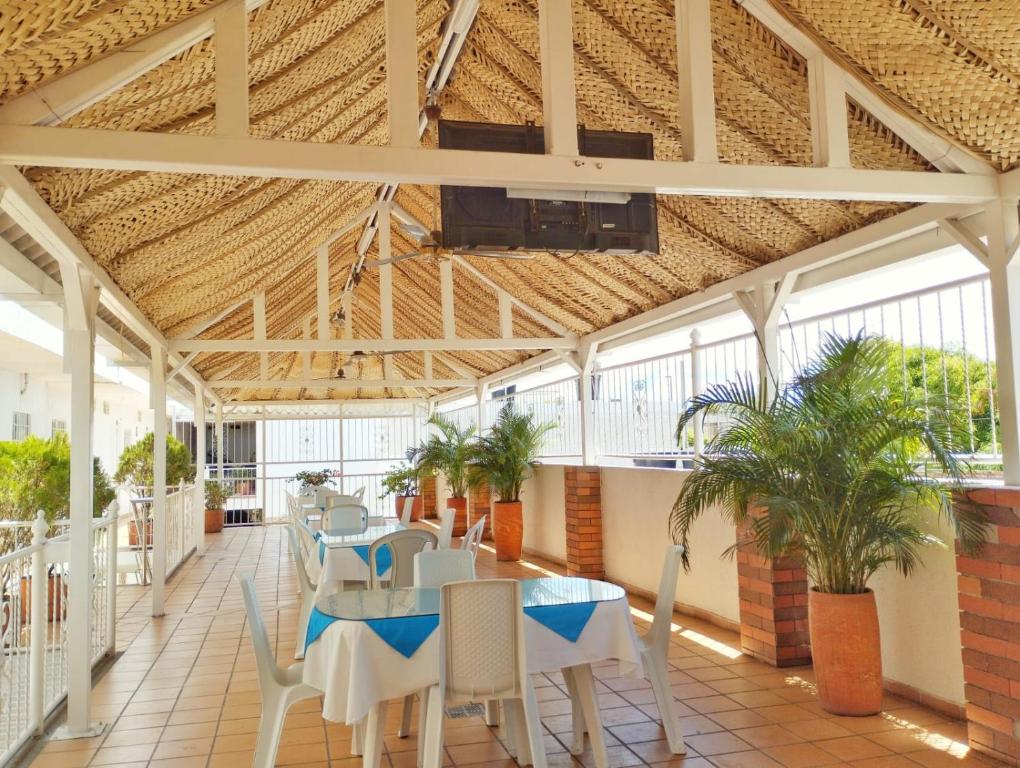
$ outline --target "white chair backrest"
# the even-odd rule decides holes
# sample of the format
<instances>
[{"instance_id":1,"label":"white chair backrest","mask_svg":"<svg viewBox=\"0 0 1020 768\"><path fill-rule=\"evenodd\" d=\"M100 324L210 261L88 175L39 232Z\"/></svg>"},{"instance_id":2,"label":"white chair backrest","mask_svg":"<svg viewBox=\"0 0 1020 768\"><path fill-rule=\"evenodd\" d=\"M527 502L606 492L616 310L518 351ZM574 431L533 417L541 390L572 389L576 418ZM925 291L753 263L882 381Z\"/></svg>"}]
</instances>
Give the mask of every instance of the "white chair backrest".
<instances>
[{"instance_id":1,"label":"white chair backrest","mask_svg":"<svg viewBox=\"0 0 1020 768\"><path fill-rule=\"evenodd\" d=\"M300 540L302 556L306 559L313 548L317 546L317 542L313 530L303 520L298 522L295 526Z\"/></svg>"},{"instance_id":2,"label":"white chair backrest","mask_svg":"<svg viewBox=\"0 0 1020 768\"><path fill-rule=\"evenodd\" d=\"M315 505L322 509L326 506L326 502L329 495L335 493L333 489L327 486L317 486L314 491L315 499Z\"/></svg>"},{"instance_id":3,"label":"white chair backrest","mask_svg":"<svg viewBox=\"0 0 1020 768\"><path fill-rule=\"evenodd\" d=\"M377 570L378 551L387 546L391 549L392 563L388 580L390 588L413 587L413 556L430 546L435 550L437 538L432 532L418 529L410 529L389 533L370 544L369 554L370 588L379 588L381 580Z\"/></svg>"},{"instance_id":4,"label":"white chair backrest","mask_svg":"<svg viewBox=\"0 0 1020 768\"><path fill-rule=\"evenodd\" d=\"M414 503L415 503L418 497L405 497L400 517L400 523L406 527L410 525Z\"/></svg>"},{"instance_id":5,"label":"white chair backrest","mask_svg":"<svg viewBox=\"0 0 1020 768\"><path fill-rule=\"evenodd\" d=\"M286 685L286 682L272 652L267 631L259 608L253 580L251 574L237 575L237 579L241 586L250 632L255 653L260 686L261 691L270 690L273 685Z\"/></svg>"},{"instance_id":6,"label":"white chair backrest","mask_svg":"<svg viewBox=\"0 0 1020 768\"><path fill-rule=\"evenodd\" d=\"M304 508L315 506L315 495L313 491L305 494L300 495L297 497L299 512L303 512Z\"/></svg>"},{"instance_id":7,"label":"white chair backrest","mask_svg":"<svg viewBox=\"0 0 1020 768\"><path fill-rule=\"evenodd\" d=\"M659 589L656 601L652 623L646 637L649 646L662 650L668 649L679 571L681 565L684 549L683 545L669 545L666 549Z\"/></svg>"},{"instance_id":8,"label":"white chair backrest","mask_svg":"<svg viewBox=\"0 0 1020 768\"><path fill-rule=\"evenodd\" d=\"M344 503L328 507L322 515L320 529L326 533L341 529L350 529L365 530L368 521L366 508L358 504L350 504Z\"/></svg>"},{"instance_id":9,"label":"white chair backrest","mask_svg":"<svg viewBox=\"0 0 1020 768\"><path fill-rule=\"evenodd\" d=\"M449 582L475 580L474 558L470 552L465 550L438 549L431 551L423 551L414 555L414 587L421 587L438 588Z\"/></svg>"},{"instance_id":10,"label":"white chair backrest","mask_svg":"<svg viewBox=\"0 0 1020 768\"><path fill-rule=\"evenodd\" d=\"M448 508L442 512L438 536L438 549L449 549L451 546L452 536L452 532L455 521L456 513L456 509Z\"/></svg>"},{"instance_id":11,"label":"white chair backrest","mask_svg":"<svg viewBox=\"0 0 1020 768\"><path fill-rule=\"evenodd\" d=\"M327 495L327 499L326 508L341 505L361 505L362 503L361 499L356 496L332 491Z\"/></svg>"},{"instance_id":12,"label":"white chair backrest","mask_svg":"<svg viewBox=\"0 0 1020 768\"><path fill-rule=\"evenodd\" d=\"M352 495L357 498L359 502L363 502L366 489L366 486L362 486L356 489Z\"/></svg>"},{"instance_id":13,"label":"white chair backrest","mask_svg":"<svg viewBox=\"0 0 1020 768\"><path fill-rule=\"evenodd\" d=\"M483 515L466 533L461 542L461 549L470 551L476 559L484 531L484 527L487 516Z\"/></svg>"},{"instance_id":14,"label":"white chair backrest","mask_svg":"<svg viewBox=\"0 0 1020 768\"><path fill-rule=\"evenodd\" d=\"M526 667L524 649L522 600L520 583L512 579L486 579L475 581L450 582L441 588L440 618L440 688L447 703L521 697L525 688Z\"/></svg>"},{"instance_id":15,"label":"white chair backrest","mask_svg":"<svg viewBox=\"0 0 1020 768\"><path fill-rule=\"evenodd\" d=\"M315 591L315 587L311 582L307 574L301 549L299 545L295 526L287 525L288 542L295 564L299 585L302 595Z\"/></svg>"}]
</instances>

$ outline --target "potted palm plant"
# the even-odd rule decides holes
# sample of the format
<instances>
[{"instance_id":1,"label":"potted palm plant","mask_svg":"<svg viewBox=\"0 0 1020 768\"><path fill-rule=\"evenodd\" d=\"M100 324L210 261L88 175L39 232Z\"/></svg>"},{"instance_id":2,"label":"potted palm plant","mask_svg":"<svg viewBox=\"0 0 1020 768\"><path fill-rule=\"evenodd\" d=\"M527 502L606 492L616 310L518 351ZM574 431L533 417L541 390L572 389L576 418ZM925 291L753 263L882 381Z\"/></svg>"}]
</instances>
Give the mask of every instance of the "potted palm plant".
<instances>
[{"instance_id":1,"label":"potted palm plant","mask_svg":"<svg viewBox=\"0 0 1020 768\"><path fill-rule=\"evenodd\" d=\"M710 507L740 527L742 544L751 545L765 559L796 556L804 563L812 588L809 593L809 629L820 704L830 713L863 716L881 710L882 676L877 609L867 580L882 566L892 563L906 576L917 566L922 546L946 544L923 529L924 516L935 513L953 521L962 549L973 552L984 541L986 523L978 511L952 507L952 493L969 469L952 452L951 410L943 403L918 401L887 385L888 342L860 334L851 338L825 337L818 356L768 402L751 380L716 386L694 399L679 421L678 436L694 418L708 414L724 415L726 426L710 443L679 491L670 519L673 540L684 545L686 566L693 523ZM927 476L928 466L941 478Z\"/></svg>"},{"instance_id":2,"label":"potted palm plant","mask_svg":"<svg viewBox=\"0 0 1020 768\"><path fill-rule=\"evenodd\" d=\"M427 423L437 430L422 443L417 456L418 466L425 470L443 473L450 494L446 501L446 507L456 510L452 536L463 536L467 529L467 491L475 484L474 479L469 471L469 462L472 458L475 427L462 428L439 414L434 414Z\"/></svg>"},{"instance_id":3,"label":"potted palm plant","mask_svg":"<svg viewBox=\"0 0 1020 768\"><path fill-rule=\"evenodd\" d=\"M474 482L486 481L498 500L492 504L493 521L492 526L497 559L515 561L521 559L523 539L523 518L520 498L523 484L532 474L546 434L557 425L553 422L536 423L533 415L521 413L515 410L512 403L508 402L501 409L494 424L486 435L480 436L477 441L470 470Z\"/></svg>"}]
</instances>

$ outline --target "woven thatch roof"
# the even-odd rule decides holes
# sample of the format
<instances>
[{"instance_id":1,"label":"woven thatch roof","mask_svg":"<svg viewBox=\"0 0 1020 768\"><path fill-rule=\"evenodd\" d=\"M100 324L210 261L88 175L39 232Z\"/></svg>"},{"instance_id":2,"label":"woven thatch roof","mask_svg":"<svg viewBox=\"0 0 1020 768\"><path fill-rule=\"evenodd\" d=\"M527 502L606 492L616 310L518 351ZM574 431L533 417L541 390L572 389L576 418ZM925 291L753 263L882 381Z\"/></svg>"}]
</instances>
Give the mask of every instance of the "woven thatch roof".
<instances>
[{"instance_id":1,"label":"woven thatch roof","mask_svg":"<svg viewBox=\"0 0 1020 768\"><path fill-rule=\"evenodd\" d=\"M262 289L267 291L269 336L298 339L303 319L314 312L314 247L373 200L376 189L368 184L39 168L26 174L96 259L161 330L171 337ZM1020 163L1020 2L1006 0L973 4L940 0L864 0L851 10L835 0L783 0L777 9L897 108L1001 170ZM659 198L660 256L542 255L528 262L473 259L473 264L507 291L580 334L593 330L897 212L897 204L755 199ZM387 141L383 11L378 0L272 0L250 15L250 130L255 137L377 144ZM578 119L589 127L652 132L658 159L681 157L672 0L574 0ZM811 159L806 62L733 0L712 2L718 145L724 162L809 166ZM0 0L0 103L214 4L208 0ZM542 120L536 0L485 0L440 104L446 118L511 123ZM74 126L212 134L214 39L206 39L66 121ZM438 266L425 260L409 260L394 267L396 336L442 336ZM855 167L934 170L900 138L857 104L848 102L851 154ZM457 333L468 338L499 336L493 294L460 269L456 285ZM378 278L371 269L355 292L354 336L379 336ZM419 71L427 70L447 7L445 0L419 0ZM257 378L256 355L204 354L194 364L205 377ZM435 376L456 376L443 359L485 374L522 360L525 353L458 353L435 360ZM437 189L404 186L396 201L425 222L434 221ZM331 247L332 297L338 298L360 227ZM207 338L251 337L253 320L249 303L203 334ZM275 375L299 375L298 355L273 354L269 363ZM421 355L396 355L396 369L408 377L422 376ZM515 335L542 336L548 331L525 315L514 313ZM232 394L245 397L299 397L295 388ZM394 230L395 252L417 250L417 244ZM339 363L319 353L313 364L320 375ZM403 394L345 391L336 397Z\"/></svg>"}]
</instances>

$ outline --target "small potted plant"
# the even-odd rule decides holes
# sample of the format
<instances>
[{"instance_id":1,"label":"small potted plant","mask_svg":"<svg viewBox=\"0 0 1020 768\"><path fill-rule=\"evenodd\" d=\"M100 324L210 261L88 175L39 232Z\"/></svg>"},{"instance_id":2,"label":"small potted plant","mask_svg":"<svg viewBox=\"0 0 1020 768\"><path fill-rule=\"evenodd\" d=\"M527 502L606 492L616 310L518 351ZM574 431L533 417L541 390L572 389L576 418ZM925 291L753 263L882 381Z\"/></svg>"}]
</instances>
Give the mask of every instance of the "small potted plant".
<instances>
[{"instance_id":1,"label":"small potted plant","mask_svg":"<svg viewBox=\"0 0 1020 768\"><path fill-rule=\"evenodd\" d=\"M430 418L428 424L436 428L436 432L424 441L418 452L418 465L425 470L443 473L450 494L444 507L456 510L452 536L462 536L466 533L468 525L467 512L467 491L476 484L478 479L469 470L469 463L473 455L475 427L461 428L438 413Z\"/></svg>"},{"instance_id":2,"label":"small potted plant","mask_svg":"<svg viewBox=\"0 0 1020 768\"><path fill-rule=\"evenodd\" d=\"M334 485L334 480L339 474L336 470L328 469L320 470L304 470L295 474L293 480L299 483L299 494L303 495L314 492L316 488Z\"/></svg>"},{"instance_id":3,"label":"small potted plant","mask_svg":"<svg viewBox=\"0 0 1020 768\"><path fill-rule=\"evenodd\" d=\"M952 506L952 495L968 469L952 452L952 415L944 402L916 400L887 384L888 342L861 334L850 338L827 336L817 357L769 402L750 380L716 386L695 398L678 422L678 438L696 416L722 414L727 425L708 445L681 488L670 518L673 541L684 545L686 567L692 526L706 510L715 510L738 527L742 540L727 551L749 544L766 560L795 556L804 563L812 588L808 595L811 649L820 703L825 710L839 715L868 715L880 711L883 687L879 626L874 594L866 585L878 568L891 563L906 576L917 566L922 546L947 546L922 527L923 514L934 512L954 522L962 551L972 552L983 543L987 523L978 511ZM942 478L927 477L926 464Z\"/></svg>"},{"instance_id":4,"label":"small potted plant","mask_svg":"<svg viewBox=\"0 0 1020 768\"><path fill-rule=\"evenodd\" d=\"M153 468L154 434L150 432L145 437L124 449L119 459L114 481L118 484L128 486L131 494L137 498L151 496L154 479ZM194 479L195 470L190 453L186 445L171 435L166 436L166 486L175 486ZM129 544L135 547L138 543L138 534L133 519L129 525ZM152 544L152 519L147 522L147 546Z\"/></svg>"},{"instance_id":5,"label":"small potted plant","mask_svg":"<svg viewBox=\"0 0 1020 768\"><path fill-rule=\"evenodd\" d=\"M406 499L414 498L411 514L411 520L416 521L421 519L423 512L423 500L418 491L421 474L425 470L417 463L418 449L413 447L408 449L406 461L392 467L383 477L381 483L384 493L379 497L381 501L394 494L395 500L396 517L401 517Z\"/></svg>"},{"instance_id":6,"label":"small potted plant","mask_svg":"<svg viewBox=\"0 0 1020 768\"><path fill-rule=\"evenodd\" d=\"M523 547L523 522L522 505L520 500L523 484L532 474L546 434L556 426L555 422L536 423L533 415L517 412L511 402L507 402L500 411L494 424L486 435L480 436L474 449L470 471L474 482L486 481L497 500L492 505L492 526L497 560L520 561Z\"/></svg>"},{"instance_id":7,"label":"small potted plant","mask_svg":"<svg viewBox=\"0 0 1020 768\"><path fill-rule=\"evenodd\" d=\"M205 514L204 529L205 533L216 533L221 532L224 526L225 506L232 494L232 487L227 483L216 480L206 480L204 489L205 501Z\"/></svg>"}]
</instances>

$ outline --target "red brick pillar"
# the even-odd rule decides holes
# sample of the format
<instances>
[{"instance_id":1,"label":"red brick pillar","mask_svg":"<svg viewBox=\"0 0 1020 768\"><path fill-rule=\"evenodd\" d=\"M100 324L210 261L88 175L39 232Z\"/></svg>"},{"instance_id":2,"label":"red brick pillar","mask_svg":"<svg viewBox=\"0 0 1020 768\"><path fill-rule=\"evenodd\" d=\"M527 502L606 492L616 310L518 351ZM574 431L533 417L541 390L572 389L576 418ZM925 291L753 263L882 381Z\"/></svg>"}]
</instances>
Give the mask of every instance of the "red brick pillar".
<instances>
[{"instance_id":1,"label":"red brick pillar","mask_svg":"<svg viewBox=\"0 0 1020 768\"><path fill-rule=\"evenodd\" d=\"M964 499L957 497L956 504L969 504L982 507L992 525L987 542L976 556L957 555L957 561L962 650L969 743L972 748L1015 766L1020 766L1020 487L972 489Z\"/></svg>"},{"instance_id":2,"label":"red brick pillar","mask_svg":"<svg viewBox=\"0 0 1020 768\"><path fill-rule=\"evenodd\" d=\"M489 485L483 482L469 491L468 515L469 514L468 526L474 525L484 514L488 516L485 527L483 539L492 540L492 511Z\"/></svg>"},{"instance_id":3,"label":"red brick pillar","mask_svg":"<svg viewBox=\"0 0 1020 768\"><path fill-rule=\"evenodd\" d=\"M604 577L601 495L601 475L599 467L577 467L569 466L564 468L566 527L566 562L568 574L598 579Z\"/></svg>"},{"instance_id":4,"label":"red brick pillar","mask_svg":"<svg viewBox=\"0 0 1020 768\"><path fill-rule=\"evenodd\" d=\"M423 499L423 517L430 519L437 517L437 476L429 474L422 478L421 488Z\"/></svg>"},{"instance_id":5,"label":"red brick pillar","mask_svg":"<svg viewBox=\"0 0 1020 768\"><path fill-rule=\"evenodd\" d=\"M796 666L811 663L809 640L806 572L799 560L789 557L771 561L762 558L750 544L740 544L737 554L738 586L740 609L741 646L744 652L778 667ZM738 529L738 541L745 538L743 531Z\"/></svg>"}]
</instances>

